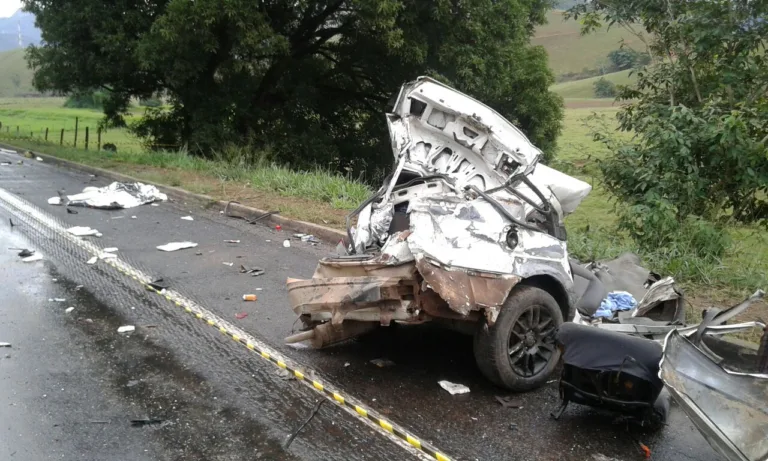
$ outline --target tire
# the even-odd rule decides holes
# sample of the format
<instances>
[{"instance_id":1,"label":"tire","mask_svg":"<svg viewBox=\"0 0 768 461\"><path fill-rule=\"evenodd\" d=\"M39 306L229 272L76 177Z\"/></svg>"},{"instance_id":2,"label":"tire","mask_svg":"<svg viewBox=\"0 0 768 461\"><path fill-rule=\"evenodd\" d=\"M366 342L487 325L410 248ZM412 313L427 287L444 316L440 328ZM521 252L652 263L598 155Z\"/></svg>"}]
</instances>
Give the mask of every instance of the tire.
<instances>
[{"instance_id":1,"label":"tire","mask_svg":"<svg viewBox=\"0 0 768 461\"><path fill-rule=\"evenodd\" d=\"M483 320L474 337L474 351L476 362L483 375L495 384L515 392L524 392L542 386L551 375L558 363L561 354L555 343L555 333L563 321L562 313L558 304L550 294L537 287L518 285L512 291L503 305L496 321L491 328Z\"/></svg>"}]
</instances>

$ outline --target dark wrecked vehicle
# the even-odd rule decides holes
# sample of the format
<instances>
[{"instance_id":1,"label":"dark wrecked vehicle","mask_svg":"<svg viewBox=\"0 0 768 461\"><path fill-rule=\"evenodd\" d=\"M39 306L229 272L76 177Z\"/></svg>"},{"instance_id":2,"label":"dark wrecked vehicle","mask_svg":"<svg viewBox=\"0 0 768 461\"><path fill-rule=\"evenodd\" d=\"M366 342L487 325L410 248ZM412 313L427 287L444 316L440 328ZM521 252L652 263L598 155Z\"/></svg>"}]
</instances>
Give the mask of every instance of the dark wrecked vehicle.
<instances>
[{"instance_id":1,"label":"dark wrecked vehicle","mask_svg":"<svg viewBox=\"0 0 768 461\"><path fill-rule=\"evenodd\" d=\"M287 283L291 305L302 320L306 330L286 339L289 343L309 340L318 349L368 332L381 325L435 322L474 334L474 352L480 369L493 383L519 392L541 386L561 358L553 334L564 320L573 318L576 302L563 218L575 209L592 188L588 184L538 163L542 153L517 128L489 107L430 78L421 78L402 87L392 112L387 118L395 161L394 171L375 194L348 217L348 245L343 255L321 259L311 280L289 279Z\"/></svg>"}]
</instances>

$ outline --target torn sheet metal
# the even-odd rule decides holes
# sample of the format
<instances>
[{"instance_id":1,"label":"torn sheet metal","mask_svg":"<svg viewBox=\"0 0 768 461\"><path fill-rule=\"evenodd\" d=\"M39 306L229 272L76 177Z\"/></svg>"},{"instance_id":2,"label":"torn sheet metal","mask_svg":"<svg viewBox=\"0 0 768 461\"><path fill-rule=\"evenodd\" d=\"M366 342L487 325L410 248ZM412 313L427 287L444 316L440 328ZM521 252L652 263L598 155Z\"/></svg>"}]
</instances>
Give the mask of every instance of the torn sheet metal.
<instances>
[{"instance_id":1,"label":"torn sheet metal","mask_svg":"<svg viewBox=\"0 0 768 461\"><path fill-rule=\"evenodd\" d=\"M126 183L114 182L108 186L99 188L95 187L87 187L79 194L66 196L62 195L48 199L48 203L52 205L79 206L106 209L118 209L131 208L153 202L167 200L167 195L161 192L154 186L141 183Z\"/></svg>"},{"instance_id":2,"label":"torn sheet metal","mask_svg":"<svg viewBox=\"0 0 768 461\"><path fill-rule=\"evenodd\" d=\"M755 461L768 459L768 375L730 372L712 361L700 350L676 331L672 331L666 338L660 376L671 393L711 446L729 461Z\"/></svg>"},{"instance_id":3,"label":"torn sheet metal","mask_svg":"<svg viewBox=\"0 0 768 461\"><path fill-rule=\"evenodd\" d=\"M446 301L451 309L463 315L467 315L472 310L487 307L496 307L503 304L512 288L520 281L520 277L509 275L488 274L457 269L441 265L422 256L417 258L416 266L426 283Z\"/></svg>"},{"instance_id":4,"label":"torn sheet metal","mask_svg":"<svg viewBox=\"0 0 768 461\"><path fill-rule=\"evenodd\" d=\"M673 303L673 307L675 312L670 320L674 320L677 309L677 300L682 298L682 294L676 287L673 277L666 277L650 286L645 294L638 304L636 309L632 313L632 317L640 317L647 316L651 310L661 305L669 302ZM679 307L684 309L684 306Z\"/></svg>"}]
</instances>

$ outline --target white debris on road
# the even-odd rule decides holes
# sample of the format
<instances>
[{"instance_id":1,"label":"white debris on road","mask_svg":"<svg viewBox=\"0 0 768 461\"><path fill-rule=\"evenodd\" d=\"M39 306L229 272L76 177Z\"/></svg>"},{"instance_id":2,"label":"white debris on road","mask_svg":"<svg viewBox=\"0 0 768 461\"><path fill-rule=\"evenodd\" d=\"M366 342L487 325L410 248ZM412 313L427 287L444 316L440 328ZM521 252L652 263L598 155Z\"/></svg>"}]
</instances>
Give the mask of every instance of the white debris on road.
<instances>
[{"instance_id":1,"label":"white debris on road","mask_svg":"<svg viewBox=\"0 0 768 461\"><path fill-rule=\"evenodd\" d=\"M131 325L126 325L119 327L117 330L118 333L127 333L134 332L135 330L135 326Z\"/></svg>"},{"instance_id":2,"label":"white debris on road","mask_svg":"<svg viewBox=\"0 0 768 461\"><path fill-rule=\"evenodd\" d=\"M91 258L87 261L87 264L93 265L94 264L97 262L98 258L99 257L95 256Z\"/></svg>"},{"instance_id":3,"label":"white debris on road","mask_svg":"<svg viewBox=\"0 0 768 461\"><path fill-rule=\"evenodd\" d=\"M109 247L103 249L103 252L109 253L113 253L118 251L118 248L116 247Z\"/></svg>"},{"instance_id":4,"label":"white debris on road","mask_svg":"<svg viewBox=\"0 0 768 461\"><path fill-rule=\"evenodd\" d=\"M444 380L437 382L443 389L447 391L452 395L462 394L469 393L470 389L466 386L461 384L454 383Z\"/></svg>"},{"instance_id":5,"label":"white debris on road","mask_svg":"<svg viewBox=\"0 0 768 461\"><path fill-rule=\"evenodd\" d=\"M291 246L290 240L284 240L283 245L283 247L288 248Z\"/></svg>"},{"instance_id":6,"label":"white debris on road","mask_svg":"<svg viewBox=\"0 0 768 461\"><path fill-rule=\"evenodd\" d=\"M162 193L154 186L141 183L126 183L114 182L107 187L85 187L82 193L73 195L50 198L47 203L54 205L81 206L104 209L119 209L130 208L157 201L167 201L167 195Z\"/></svg>"},{"instance_id":7,"label":"white debris on road","mask_svg":"<svg viewBox=\"0 0 768 461\"><path fill-rule=\"evenodd\" d=\"M98 230L85 226L75 226L66 230L70 233L77 236L96 236L98 237L102 235Z\"/></svg>"},{"instance_id":8,"label":"white debris on road","mask_svg":"<svg viewBox=\"0 0 768 461\"><path fill-rule=\"evenodd\" d=\"M24 262L31 262L38 261L43 259L43 257L40 253L36 253L32 255L24 258L21 260Z\"/></svg>"},{"instance_id":9,"label":"white debris on road","mask_svg":"<svg viewBox=\"0 0 768 461\"><path fill-rule=\"evenodd\" d=\"M167 244L158 246L157 247L158 250L170 252L175 251L182 249L197 247L199 245L196 243L190 242L171 242Z\"/></svg>"},{"instance_id":10,"label":"white debris on road","mask_svg":"<svg viewBox=\"0 0 768 461\"><path fill-rule=\"evenodd\" d=\"M192 216L185 216L180 218L183 220L189 221L193 221L194 220Z\"/></svg>"},{"instance_id":11,"label":"white debris on road","mask_svg":"<svg viewBox=\"0 0 768 461\"><path fill-rule=\"evenodd\" d=\"M74 309L74 307L67 307L69 308L65 309L65 313L71 313Z\"/></svg>"}]
</instances>

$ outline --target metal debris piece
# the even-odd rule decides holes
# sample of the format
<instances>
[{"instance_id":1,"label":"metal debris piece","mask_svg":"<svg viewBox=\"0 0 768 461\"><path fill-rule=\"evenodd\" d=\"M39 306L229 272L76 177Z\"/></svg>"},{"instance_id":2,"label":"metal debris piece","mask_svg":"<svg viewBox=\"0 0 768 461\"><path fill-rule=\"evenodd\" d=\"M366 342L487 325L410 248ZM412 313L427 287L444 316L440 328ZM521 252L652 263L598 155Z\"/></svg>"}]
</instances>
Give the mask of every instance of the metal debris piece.
<instances>
[{"instance_id":1,"label":"metal debris piece","mask_svg":"<svg viewBox=\"0 0 768 461\"><path fill-rule=\"evenodd\" d=\"M135 427L141 427L151 425L156 425L161 424L165 421L161 419L150 418L147 418L143 419L137 419L131 420L131 425Z\"/></svg>"},{"instance_id":2,"label":"metal debris piece","mask_svg":"<svg viewBox=\"0 0 768 461\"><path fill-rule=\"evenodd\" d=\"M240 215L236 215L229 212L229 207L231 203L240 204L236 201L229 201L225 207L225 209L219 213L225 214L228 217L242 219L250 224L254 224L259 221L265 218L279 213L279 211L272 211L264 213L260 215L253 219L249 219L245 217Z\"/></svg>"},{"instance_id":3,"label":"metal debris piece","mask_svg":"<svg viewBox=\"0 0 768 461\"><path fill-rule=\"evenodd\" d=\"M448 391L451 395L455 395L468 393L471 391L468 387L461 384L454 383L444 380L442 380L437 383L445 390Z\"/></svg>"},{"instance_id":4,"label":"metal debris piece","mask_svg":"<svg viewBox=\"0 0 768 461\"><path fill-rule=\"evenodd\" d=\"M49 302L66 302L66 299L64 298L49 298Z\"/></svg>"},{"instance_id":5,"label":"metal debris piece","mask_svg":"<svg viewBox=\"0 0 768 461\"><path fill-rule=\"evenodd\" d=\"M255 267L249 268L244 265L240 265L240 272L243 273L249 274L253 276L258 276L262 275L266 272L263 268Z\"/></svg>"},{"instance_id":6,"label":"metal debris piece","mask_svg":"<svg viewBox=\"0 0 768 461\"><path fill-rule=\"evenodd\" d=\"M222 262L222 264L228 266L232 267L235 264L232 262Z\"/></svg>"},{"instance_id":7,"label":"metal debris piece","mask_svg":"<svg viewBox=\"0 0 768 461\"><path fill-rule=\"evenodd\" d=\"M283 243L283 247L288 248L291 246L290 240L285 239Z\"/></svg>"},{"instance_id":8,"label":"metal debris piece","mask_svg":"<svg viewBox=\"0 0 768 461\"><path fill-rule=\"evenodd\" d=\"M91 258L85 263L92 265L96 263L99 257L95 256Z\"/></svg>"},{"instance_id":9,"label":"metal debris piece","mask_svg":"<svg viewBox=\"0 0 768 461\"><path fill-rule=\"evenodd\" d=\"M370 360L370 362L380 368L390 367L395 365L395 362L392 361L388 359L377 358L377 359Z\"/></svg>"},{"instance_id":10,"label":"metal debris piece","mask_svg":"<svg viewBox=\"0 0 768 461\"><path fill-rule=\"evenodd\" d=\"M33 250L25 249L21 249L21 250L18 254L18 256L23 258L31 256L36 252Z\"/></svg>"},{"instance_id":11,"label":"metal debris piece","mask_svg":"<svg viewBox=\"0 0 768 461\"><path fill-rule=\"evenodd\" d=\"M225 243L231 243L235 244L240 243L240 240L224 240Z\"/></svg>"},{"instance_id":12,"label":"metal debris piece","mask_svg":"<svg viewBox=\"0 0 768 461\"><path fill-rule=\"evenodd\" d=\"M13 164L11 162L7 162L3 161L5 162L0 162L0 165L5 166L9 166Z\"/></svg>"},{"instance_id":13,"label":"metal debris piece","mask_svg":"<svg viewBox=\"0 0 768 461\"><path fill-rule=\"evenodd\" d=\"M38 261L43 259L43 257L40 253L36 253L32 255L24 258L23 257L22 262L31 262Z\"/></svg>"},{"instance_id":14,"label":"metal debris piece","mask_svg":"<svg viewBox=\"0 0 768 461\"><path fill-rule=\"evenodd\" d=\"M180 219L188 221L192 221L194 220L192 216L183 216L185 217L181 217Z\"/></svg>"},{"instance_id":15,"label":"metal debris piece","mask_svg":"<svg viewBox=\"0 0 768 461\"><path fill-rule=\"evenodd\" d=\"M71 313L75 308L71 306L66 309L65 308L65 313Z\"/></svg>"},{"instance_id":16,"label":"metal debris piece","mask_svg":"<svg viewBox=\"0 0 768 461\"><path fill-rule=\"evenodd\" d=\"M12 347L11 343L5 342L0 342L0 347L10 347L8 348Z\"/></svg>"},{"instance_id":17,"label":"metal debris piece","mask_svg":"<svg viewBox=\"0 0 768 461\"><path fill-rule=\"evenodd\" d=\"M79 212L75 210L68 207L67 206L66 210L68 214L78 214Z\"/></svg>"},{"instance_id":18,"label":"metal debris piece","mask_svg":"<svg viewBox=\"0 0 768 461\"><path fill-rule=\"evenodd\" d=\"M66 230L70 233L76 236L99 236L101 235L99 231L86 226L75 226Z\"/></svg>"},{"instance_id":19,"label":"metal debris piece","mask_svg":"<svg viewBox=\"0 0 768 461\"><path fill-rule=\"evenodd\" d=\"M131 325L126 325L119 327L117 330L118 333L127 333L134 332L135 330L135 326Z\"/></svg>"},{"instance_id":20,"label":"metal debris piece","mask_svg":"<svg viewBox=\"0 0 768 461\"><path fill-rule=\"evenodd\" d=\"M101 251L109 253L113 253L118 251L118 248L114 247L107 247L109 248L105 248Z\"/></svg>"},{"instance_id":21,"label":"metal debris piece","mask_svg":"<svg viewBox=\"0 0 768 461\"><path fill-rule=\"evenodd\" d=\"M75 291L78 291L84 287L83 285L78 285L75 287Z\"/></svg>"},{"instance_id":22,"label":"metal debris piece","mask_svg":"<svg viewBox=\"0 0 768 461\"><path fill-rule=\"evenodd\" d=\"M170 285L166 282L165 282L163 278L159 278L147 284L149 286L159 291L162 290L169 288Z\"/></svg>"},{"instance_id":23,"label":"metal debris piece","mask_svg":"<svg viewBox=\"0 0 768 461\"><path fill-rule=\"evenodd\" d=\"M199 244L192 242L186 241L184 242L171 242L167 244L158 246L157 247L158 250L169 252L190 248L197 247Z\"/></svg>"},{"instance_id":24,"label":"metal debris piece","mask_svg":"<svg viewBox=\"0 0 768 461\"><path fill-rule=\"evenodd\" d=\"M519 400L511 396L495 396L495 399L505 408L513 408L517 409L519 408L523 408L522 402Z\"/></svg>"},{"instance_id":25,"label":"metal debris piece","mask_svg":"<svg viewBox=\"0 0 768 461\"><path fill-rule=\"evenodd\" d=\"M313 409L308 418L291 434L287 438L283 445L284 449L287 449L298 434L312 419L317 413L322 405L326 400L324 399L320 399Z\"/></svg>"}]
</instances>

